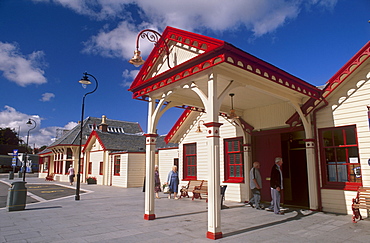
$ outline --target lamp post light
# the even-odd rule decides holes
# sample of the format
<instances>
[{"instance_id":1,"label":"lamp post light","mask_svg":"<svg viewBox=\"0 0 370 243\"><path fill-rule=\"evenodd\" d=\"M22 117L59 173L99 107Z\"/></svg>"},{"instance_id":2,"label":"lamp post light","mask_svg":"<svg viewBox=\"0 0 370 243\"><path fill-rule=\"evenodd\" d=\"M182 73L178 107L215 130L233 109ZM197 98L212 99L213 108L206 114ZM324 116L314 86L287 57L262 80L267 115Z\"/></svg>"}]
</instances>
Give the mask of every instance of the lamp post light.
<instances>
[{"instance_id":1,"label":"lamp post light","mask_svg":"<svg viewBox=\"0 0 370 243\"><path fill-rule=\"evenodd\" d=\"M26 148L25 157L23 161L23 182L25 182L26 172L26 164L28 161L28 155L27 150L28 152L29 135L30 131L34 129L36 127L36 123L33 119L29 118L28 122L26 124L31 127L28 131L27 135ZM34 125L33 126L33 127L30 126Z\"/></svg>"},{"instance_id":2,"label":"lamp post light","mask_svg":"<svg viewBox=\"0 0 370 243\"><path fill-rule=\"evenodd\" d=\"M95 86L94 90L91 91L86 93L83 97L82 102L82 108L80 124L80 133L79 144L78 163L77 176L76 191L75 200L80 200L80 180L81 174L80 176L81 170L81 159L82 145L82 141L83 123L84 115L85 97L88 95L93 93L97 90L98 86L98 82L96 78L92 75L85 72L83 77L82 78L79 82L80 83L85 87L87 85L91 84L91 82L87 76L91 76L95 81Z\"/></svg>"},{"instance_id":3,"label":"lamp post light","mask_svg":"<svg viewBox=\"0 0 370 243\"><path fill-rule=\"evenodd\" d=\"M145 62L140 55L141 53L139 49L139 39L140 37L144 39L145 38L151 42L153 42L161 48L164 48L167 56L167 64L169 68L171 68L169 60L169 56L170 52L168 45L168 44L164 39L161 43L160 40L162 36L157 31L149 29L144 29L138 33L136 40L136 48L134 52L134 56L129 61L129 63L133 64L135 67L139 67L141 65L145 63Z\"/></svg>"}]
</instances>

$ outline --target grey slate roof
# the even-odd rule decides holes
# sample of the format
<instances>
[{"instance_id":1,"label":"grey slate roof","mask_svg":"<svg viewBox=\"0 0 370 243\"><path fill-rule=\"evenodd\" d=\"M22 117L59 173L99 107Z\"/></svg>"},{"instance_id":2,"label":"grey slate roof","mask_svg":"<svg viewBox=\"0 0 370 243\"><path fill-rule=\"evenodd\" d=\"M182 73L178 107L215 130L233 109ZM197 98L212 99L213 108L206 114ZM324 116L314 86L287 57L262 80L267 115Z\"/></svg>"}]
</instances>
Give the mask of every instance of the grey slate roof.
<instances>
[{"instance_id":1,"label":"grey slate roof","mask_svg":"<svg viewBox=\"0 0 370 243\"><path fill-rule=\"evenodd\" d=\"M139 152L145 151L145 136L142 134L128 134L116 133L102 132L98 130L96 130L97 135L98 135L102 142L104 146L107 150L121 151L134 152Z\"/></svg>"},{"instance_id":2,"label":"grey slate roof","mask_svg":"<svg viewBox=\"0 0 370 243\"><path fill-rule=\"evenodd\" d=\"M120 127L124 129L125 133L103 132L97 129L95 131L101 140L104 146L108 150L114 151L131 152L145 152L145 136L138 122L134 122L120 121L116 120L106 119L106 123L107 123L109 127ZM44 154L50 151L50 148L56 146L75 145L79 145L80 124L79 124L73 128L73 129L66 133L59 139L53 143L46 149L39 154ZM92 131L89 127L89 124L97 126L101 123L101 118L88 117L83 121L82 144L85 144ZM164 140L165 135L157 137L157 148L171 148L179 146L173 143L166 144Z\"/></svg>"},{"instance_id":3,"label":"grey slate roof","mask_svg":"<svg viewBox=\"0 0 370 243\"><path fill-rule=\"evenodd\" d=\"M48 147L51 147L61 145L79 145L80 128L81 124L79 124L68 132L64 134L61 138L54 142ZM139 134L143 132L138 122L132 122L113 120L106 118L106 122L108 126L117 127L122 127L126 134ZM88 117L83 121L82 138L82 144L85 144L87 139L91 133L91 129L89 128L89 124L94 125L97 127L101 123L102 118Z\"/></svg>"}]
</instances>

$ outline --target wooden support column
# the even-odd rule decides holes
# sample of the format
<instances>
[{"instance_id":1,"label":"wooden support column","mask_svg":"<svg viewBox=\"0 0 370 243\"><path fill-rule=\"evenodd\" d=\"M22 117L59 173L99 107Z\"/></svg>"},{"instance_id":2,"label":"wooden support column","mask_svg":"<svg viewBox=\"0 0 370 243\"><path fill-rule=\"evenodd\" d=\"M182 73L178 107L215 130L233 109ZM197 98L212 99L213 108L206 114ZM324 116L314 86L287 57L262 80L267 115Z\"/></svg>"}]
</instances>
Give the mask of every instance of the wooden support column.
<instances>
[{"instance_id":1,"label":"wooden support column","mask_svg":"<svg viewBox=\"0 0 370 243\"><path fill-rule=\"evenodd\" d=\"M220 104L217 95L217 77L212 74L209 76L208 87L208 97L206 107L207 116L210 121L204 124L207 128L207 132L206 139L207 137L208 155L208 173L209 171L208 180L208 225L207 238L212 239L217 239L222 238L221 225L221 207L220 184L220 135L219 137L221 123L218 123L218 117Z\"/></svg>"},{"instance_id":2,"label":"wooden support column","mask_svg":"<svg viewBox=\"0 0 370 243\"><path fill-rule=\"evenodd\" d=\"M150 98L148 105L148 134L145 134L146 138L146 163L145 186L145 202L144 200L145 209L144 220L155 220L154 205L154 175L155 157L156 141L157 135L154 131L155 117L155 99Z\"/></svg>"},{"instance_id":3,"label":"wooden support column","mask_svg":"<svg viewBox=\"0 0 370 243\"><path fill-rule=\"evenodd\" d=\"M155 153L157 134L145 134L146 138L146 167L145 188L145 210L144 219L149 220L154 220L155 218L154 207L154 175Z\"/></svg>"}]
</instances>

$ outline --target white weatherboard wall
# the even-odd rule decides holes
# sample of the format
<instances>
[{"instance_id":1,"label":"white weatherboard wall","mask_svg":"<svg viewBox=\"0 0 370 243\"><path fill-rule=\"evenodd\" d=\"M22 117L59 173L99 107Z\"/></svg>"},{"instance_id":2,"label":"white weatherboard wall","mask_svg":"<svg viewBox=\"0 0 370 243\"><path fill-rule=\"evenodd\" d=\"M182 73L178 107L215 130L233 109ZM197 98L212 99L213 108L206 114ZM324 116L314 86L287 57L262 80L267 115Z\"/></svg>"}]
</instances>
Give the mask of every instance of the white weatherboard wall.
<instances>
[{"instance_id":1,"label":"white weatherboard wall","mask_svg":"<svg viewBox=\"0 0 370 243\"><path fill-rule=\"evenodd\" d=\"M271 105L253 108L254 109L249 109L244 111L243 116L244 120L253 126L255 130L264 129L269 129L279 127L287 127L286 121L291 115L295 113L295 109L290 103L286 102L281 102L283 103L279 103Z\"/></svg>"},{"instance_id":2,"label":"white weatherboard wall","mask_svg":"<svg viewBox=\"0 0 370 243\"><path fill-rule=\"evenodd\" d=\"M127 187L142 187L144 182L145 172L145 153L128 153L127 157L128 161L128 167L127 172L128 174Z\"/></svg>"},{"instance_id":3,"label":"white weatherboard wall","mask_svg":"<svg viewBox=\"0 0 370 243\"><path fill-rule=\"evenodd\" d=\"M182 181L183 177L183 144L196 143L197 153L197 180L208 180L208 164L207 166L208 155L206 135L207 128L201 123L201 133L196 132L198 124L198 120L202 120L206 123L207 119L206 114L202 114L191 126L189 130L181 140L179 144L179 169L180 185L186 185L188 181ZM248 177L245 178L245 183L224 183L224 139L239 137L243 137L243 134L239 127L236 127L222 117L219 117L219 122L223 124L220 128L220 167L221 185L228 185L225 196L225 199L239 202L247 200L249 187ZM166 168L166 179L168 171L170 171L172 164L170 161L165 160L164 161L160 153L160 161L162 170ZM246 177L248 175L250 166L248 161L244 161L245 166L244 168ZM162 166L165 162L166 166ZM161 174L162 177L163 170Z\"/></svg>"},{"instance_id":4,"label":"white weatherboard wall","mask_svg":"<svg viewBox=\"0 0 370 243\"><path fill-rule=\"evenodd\" d=\"M370 157L370 136L369 123L367 113L367 106L370 105L370 82L366 77L366 72L359 72L344 84L338 88L332 96L328 99L329 105L317 113L317 127L319 128L334 127L350 125L356 125L357 131L359 155L361 165L363 186L370 187L370 168L368 164L368 160ZM352 204L352 200L356 195L356 191L350 191L327 189L321 189L323 211L330 212L352 214L351 206ZM366 216L366 211L361 214Z\"/></svg>"},{"instance_id":5,"label":"white weatherboard wall","mask_svg":"<svg viewBox=\"0 0 370 243\"><path fill-rule=\"evenodd\" d=\"M168 174L172 169L173 163L174 165L174 160L175 158L179 158L179 151L176 147L172 149L160 149L158 152L158 163L155 163L158 165L159 169L159 173L161 184L162 185L166 183ZM179 175L182 179L182 169L180 165L179 168ZM180 185L184 185L181 181L180 179Z\"/></svg>"}]
</instances>

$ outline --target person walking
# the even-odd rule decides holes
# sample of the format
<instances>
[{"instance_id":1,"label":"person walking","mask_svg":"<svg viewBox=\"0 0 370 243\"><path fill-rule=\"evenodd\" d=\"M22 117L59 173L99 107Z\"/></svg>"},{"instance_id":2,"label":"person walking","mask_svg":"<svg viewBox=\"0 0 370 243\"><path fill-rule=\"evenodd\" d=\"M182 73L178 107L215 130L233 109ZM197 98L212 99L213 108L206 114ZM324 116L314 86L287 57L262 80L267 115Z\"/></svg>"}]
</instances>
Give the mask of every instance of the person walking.
<instances>
[{"instance_id":1,"label":"person walking","mask_svg":"<svg viewBox=\"0 0 370 243\"><path fill-rule=\"evenodd\" d=\"M71 166L70 164L70 168L68 169L69 179L70 185L73 185L75 175L75 171L72 164Z\"/></svg>"},{"instance_id":2,"label":"person walking","mask_svg":"<svg viewBox=\"0 0 370 243\"><path fill-rule=\"evenodd\" d=\"M155 173L154 171L155 175L154 173L155 177L154 175L155 181L155 189L154 187L155 194L157 199L160 199L159 194L160 191L161 193L161 185L159 175L158 165L155 165Z\"/></svg>"},{"instance_id":3,"label":"person walking","mask_svg":"<svg viewBox=\"0 0 370 243\"><path fill-rule=\"evenodd\" d=\"M283 215L284 213L280 211L280 205L281 191L283 188L283 178L281 168L283 161L281 157L276 157L275 159L275 163L272 168L271 171L270 185L271 189L271 194L272 200L271 205L269 209L274 211L275 214L278 214Z\"/></svg>"},{"instance_id":4,"label":"person walking","mask_svg":"<svg viewBox=\"0 0 370 243\"><path fill-rule=\"evenodd\" d=\"M250 187L252 191L253 196L252 197L249 201L248 204L252 207L254 207L259 210L262 209L260 205L261 192L262 186L262 180L261 175L259 170L260 168L260 163L256 161L256 162L253 163L253 166L251 170L250 171Z\"/></svg>"},{"instance_id":5,"label":"person walking","mask_svg":"<svg viewBox=\"0 0 370 243\"><path fill-rule=\"evenodd\" d=\"M174 193L174 199L178 199L177 195L178 191L179 179L178 177L177 166L174 165L168 175L167 182L168 187L169 185L170 192L168 196L168 199L171 199L171 193Z\"/></svg>"}]
</instances>

